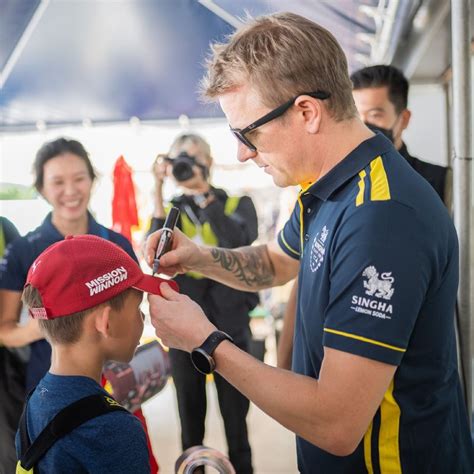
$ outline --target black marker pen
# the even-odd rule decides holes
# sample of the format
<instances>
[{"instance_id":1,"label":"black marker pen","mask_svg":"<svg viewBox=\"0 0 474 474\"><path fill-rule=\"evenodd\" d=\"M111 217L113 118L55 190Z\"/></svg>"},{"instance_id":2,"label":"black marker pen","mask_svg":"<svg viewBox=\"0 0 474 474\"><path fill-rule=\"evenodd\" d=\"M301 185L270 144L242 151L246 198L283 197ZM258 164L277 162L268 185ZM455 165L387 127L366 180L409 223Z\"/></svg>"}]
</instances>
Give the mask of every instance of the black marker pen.
<instances>
[{"instance_id":1,"label":"black marker pen","mask_svg":"<svg viewBox=\"0 0 474 474\"><path fill-rule=\"evenodd\" d=\"M153 270L152 275L155 275L158 271L160 259L164 254L170 250L174 229L178 219L180 212L178 208L172 207L167 215L157 247L155 257L153 261Z\"/></svg>"}]
</instances>

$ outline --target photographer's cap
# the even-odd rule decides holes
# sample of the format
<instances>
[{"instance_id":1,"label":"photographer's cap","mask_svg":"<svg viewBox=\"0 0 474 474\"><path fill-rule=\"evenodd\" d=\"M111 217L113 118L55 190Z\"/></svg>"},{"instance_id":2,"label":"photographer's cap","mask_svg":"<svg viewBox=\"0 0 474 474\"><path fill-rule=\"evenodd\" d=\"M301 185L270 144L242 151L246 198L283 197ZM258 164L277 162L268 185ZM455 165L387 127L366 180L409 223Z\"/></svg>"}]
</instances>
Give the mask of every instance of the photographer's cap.
<instances>
[{"instance_id":1,"label":"photographer's cap","mask_svg":"<svg viewBox=\"0 0 474 474\"><path fill-rule=\"evenodd\" d=\"M39 291L44 305L42 308L29 308L30 315L36 319L52 319L86 310L105 302L129 288L135 288L139 290L161 296L160 283L167 282L174 290L179 291L176 282L144 274L137 263L121 248L115 244L102 238L91 235L70 236L52 245L40 254L30 267L25 286L31 285Z\"/></svg>"}]
</instances>

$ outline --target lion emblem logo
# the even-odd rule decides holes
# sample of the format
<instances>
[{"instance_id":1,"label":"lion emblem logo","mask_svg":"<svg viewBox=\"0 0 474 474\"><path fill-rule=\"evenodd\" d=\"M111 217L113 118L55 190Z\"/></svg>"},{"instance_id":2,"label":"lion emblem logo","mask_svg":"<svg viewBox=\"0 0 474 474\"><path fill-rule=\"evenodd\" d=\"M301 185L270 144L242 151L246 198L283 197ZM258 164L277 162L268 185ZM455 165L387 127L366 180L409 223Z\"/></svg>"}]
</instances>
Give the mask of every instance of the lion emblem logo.
<instances>
[{"instance_id":1,"label":"lion emblem logo","mask_svg":"<svg viewBox=\"0 0 474 474\"><path fill-rule=\"evenodd\" d=\"M390 300L395 290L392 286L394 279L391 272L382 273L380 279L378 272L374 266L369 266L363 271L362 276L368 279L364 283L364 288L366 289L365 293L368 295Z\"/></svg>"}]
</instances>

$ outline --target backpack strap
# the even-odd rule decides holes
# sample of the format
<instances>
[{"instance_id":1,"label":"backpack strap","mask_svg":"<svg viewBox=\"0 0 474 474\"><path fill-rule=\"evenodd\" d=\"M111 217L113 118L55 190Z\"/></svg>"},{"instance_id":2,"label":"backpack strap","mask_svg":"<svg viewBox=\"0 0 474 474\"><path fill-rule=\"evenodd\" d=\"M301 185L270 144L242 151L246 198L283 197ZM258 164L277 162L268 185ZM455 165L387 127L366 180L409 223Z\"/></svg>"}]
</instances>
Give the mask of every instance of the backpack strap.
<instances>
[{"instance_id":1,"label":"backpack strap","mask_svg":"<svg viewBox=\"0 0 474 474\"><path fill-rule=\"evenodd\" d=\"M128 411L123 407L113 398L104 394L95 394L78 400L67 406L60 411L55 416L32 443L30 443L27 427L26 416L26 404L19 424L21 453L17 468L17 472L26 472L32 469L37 463L46 453L56 441L69 433L84 423L98 416L115 411Z\"/></svg>"}]
</instances>

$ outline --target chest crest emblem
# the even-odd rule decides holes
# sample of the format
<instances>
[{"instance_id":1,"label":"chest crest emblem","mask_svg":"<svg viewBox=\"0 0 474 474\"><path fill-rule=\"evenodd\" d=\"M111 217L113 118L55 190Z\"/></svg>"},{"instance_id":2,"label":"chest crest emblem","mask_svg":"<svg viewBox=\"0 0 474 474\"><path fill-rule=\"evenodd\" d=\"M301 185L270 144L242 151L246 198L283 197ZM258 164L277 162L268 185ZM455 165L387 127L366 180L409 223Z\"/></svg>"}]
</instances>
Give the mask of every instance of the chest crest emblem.
<instances>
[{"instance_id":1,"label":"chest crest emblem","mask_svg":"<svg viewBox=\"0 0 474 474\"><path fill-rule=\"evenodd\" d=\"M314 239L311 247L310 264L310 268L313 273L317 271L323 263L326 251L325 245L329 232L329 230L326 225L316 235Z\"/></svg>"}]
</instances>

